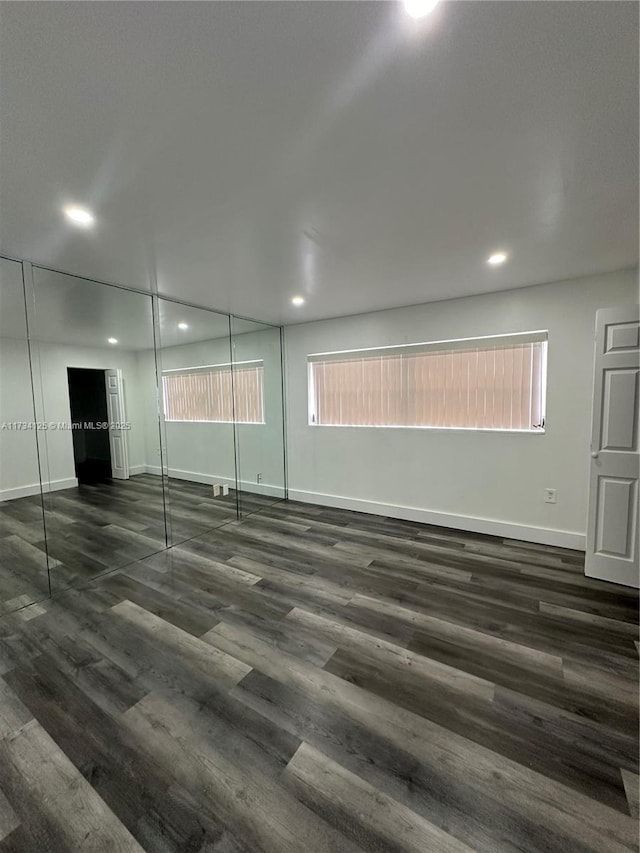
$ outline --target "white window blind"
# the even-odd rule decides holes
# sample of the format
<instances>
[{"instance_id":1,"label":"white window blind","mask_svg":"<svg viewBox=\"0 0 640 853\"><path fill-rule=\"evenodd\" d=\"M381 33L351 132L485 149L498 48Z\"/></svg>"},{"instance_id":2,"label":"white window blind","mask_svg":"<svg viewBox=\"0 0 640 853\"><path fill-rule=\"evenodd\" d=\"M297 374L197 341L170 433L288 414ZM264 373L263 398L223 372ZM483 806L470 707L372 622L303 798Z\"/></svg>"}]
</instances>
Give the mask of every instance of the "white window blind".
<instances>
[{"instance_id":1,"label":"white window blind","mask_svg":"<svg viewBox=\"0 0 640 853\"><path fill-rule=\"evenodd\" d=\"M248 423L264 423L264 367L262 362L246 362L232 365L226 364L164 371L162 378L164 411L165 421L229 422Z\"/></svg>"},{"instance_id":2,"label":"white window blind","mask_svg":"<svg viewBox=\"0 0 640 853\"><path fill-rule=\"evenodd\" d=\"M338 353L326 353L309 356L309 419L311 424L339 426L428 427L525 431L539 431L543 428L546 387L546 331L468 340L448 341Z\"/></svg>"}]
</instances>

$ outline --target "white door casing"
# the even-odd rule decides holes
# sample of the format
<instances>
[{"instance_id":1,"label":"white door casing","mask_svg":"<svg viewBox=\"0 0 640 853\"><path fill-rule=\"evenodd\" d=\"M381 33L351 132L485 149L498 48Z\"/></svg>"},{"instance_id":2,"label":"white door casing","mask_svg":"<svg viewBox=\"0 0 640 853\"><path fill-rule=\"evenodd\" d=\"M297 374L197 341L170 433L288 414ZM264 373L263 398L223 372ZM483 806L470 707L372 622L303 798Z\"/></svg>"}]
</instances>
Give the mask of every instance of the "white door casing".
<instances>
[{"instance_id":1,"label":"white door casing","mask_svg":"<svg viewBox=\"0 0 640 853\"><path fill-rule=\"evenodd\" d=\"M639 496L639 471L640 335L639 311L636 307L603 309L597 312L595 346L594 388L585 574L589 576L633 587L640 587L638 524Z\"/></svg>"},{"instance_id":2,"label":"white door casing","mask_svg":"<svg viewBox=\"0 0 640 853\"><path fill-rule=\"evenodd\" d=\"M109 437L111 453L112 477L118 479L129 479L128 448L126 422L126 414L124 398L124 389L122 373L121 369L106 369L105 374L107 401L107 407L109 422Z\"/></svg>"}]
</instances>

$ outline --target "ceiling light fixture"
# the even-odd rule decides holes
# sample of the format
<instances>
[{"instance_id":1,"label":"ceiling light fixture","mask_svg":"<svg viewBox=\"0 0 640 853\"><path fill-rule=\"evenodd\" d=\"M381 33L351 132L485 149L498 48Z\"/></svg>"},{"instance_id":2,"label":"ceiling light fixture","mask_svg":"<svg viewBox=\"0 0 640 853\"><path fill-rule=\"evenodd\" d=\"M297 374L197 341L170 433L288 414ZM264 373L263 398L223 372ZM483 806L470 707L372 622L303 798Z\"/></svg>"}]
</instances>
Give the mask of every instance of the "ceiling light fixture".
<instances>
[{"instance_id":1,"label":"ceiling light fixture","mask_svg":"<svg viewBox=\"0 0 640 853\"><path fill-rule=\"evenodd\" d=\"M305 299L301 296L297 295L299 296L294 296L291 300L292 304L296 306L300 306L304 304L305 303Z\"/></svg>"},{"instance_id":2,"label":"ceiling light fixture","mask_svg":"<svg viewBox=\"0 0 640 853\"><path fill-rule=\"evenodd\" d=\"M415 19L419 19L424 17L431 13L440 0L403 0L403 3L405 10L409 16Z\"/></svg>"},{"instance_id":3,"label":"ceiling light fixture","mask_svg":"<svg viewBox=\"0 0 640 853\"><path fill-rule=\"evenodd\" d=\"M114 345L118 343L118 339L114 338L115 337L111 337L109 338L108 339L108 343L112 345Z\"/></svg>"},{"instance_id":4,"label":"ceiling light fixture","mask_svg":"<svg viewBox=\"0 0 640 853\"><path fill-rule=\"evenodd\" d=\"M179 324L178 322L178 328L181 330L186 330L190 327L189 326L188 324L184 322L180 322Z\"/></svg>"},{"instance_id":5,"label":"ceiling light fixture","mask_svg":"<svg viewBox=\"0 0 640 853\"><path fill-rule=\"evenodd\" d=\"M487 263L493 266L497 266L503 264L507 259L507 254L500 252L492 254L487 260Z\"/></svg>"},{"instance_id":6,"label":"ceiling light fixture","mask_svg":"<svg viewBox=\"0 0 640 853\"><path fill-rule=\"evenodd\" d=\"M64 208L64 213L67 219L75 225L85 228L88 228L93 226L95 222L95 217L88 209L73 205L69 205Z\"/></svg>"}]
</instances>

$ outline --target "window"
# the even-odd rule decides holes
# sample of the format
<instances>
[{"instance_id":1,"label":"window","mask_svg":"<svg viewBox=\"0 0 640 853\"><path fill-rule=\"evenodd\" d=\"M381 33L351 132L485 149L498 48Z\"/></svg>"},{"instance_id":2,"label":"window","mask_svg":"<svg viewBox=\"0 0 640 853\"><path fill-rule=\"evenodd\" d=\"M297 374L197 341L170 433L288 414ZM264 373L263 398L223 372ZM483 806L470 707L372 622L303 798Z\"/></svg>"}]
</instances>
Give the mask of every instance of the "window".
<instances>
[{"instance_id":1,"label":"window","mask_svg":"<svg viewBox=\"0 0 640 853\"><path fill-rule=\"evenodd\" d=\"M162 380L165 421L264 423L264 393L263 388L264 368L262 360L233 364L224 364L163 371Z\"/></svg>"},{"instance_id":2,"label":"window","mask_svg":"<svg viewBox=\"0 0 640 853\"><path fill-rule=\"evenodd\" d=\"M541 431L544 426L547 332L534 332L485 338L446 341L343 352L308 355L309 387L309 422L314 425L451 428L521 431Z\"/></svg>"}]
</instances>

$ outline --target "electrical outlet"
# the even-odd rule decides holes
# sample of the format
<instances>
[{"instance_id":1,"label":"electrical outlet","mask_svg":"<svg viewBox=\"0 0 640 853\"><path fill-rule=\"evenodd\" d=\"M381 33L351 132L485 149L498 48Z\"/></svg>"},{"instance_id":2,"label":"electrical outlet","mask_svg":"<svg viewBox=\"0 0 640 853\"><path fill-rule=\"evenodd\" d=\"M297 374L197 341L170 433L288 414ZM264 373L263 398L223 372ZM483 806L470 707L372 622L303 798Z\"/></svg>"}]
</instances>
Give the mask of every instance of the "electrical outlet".
<instances>
[{"instance_id":1,"label":"electrical outlet","mask_svg":"<svg viewBox=\"0 0 640 853\"><path fill-rule=\"evenodd\" d=\"M257 484L261 484L262 482L262 473L258 473L256 476L256 482Z\"/></svg>"},{"instance_id":2,"label":"electrical outlet","mask_svg":"<svg viewBox=\"0 0 640 853\"><path fill-rule=\"evenodd\" d=\"M544 499L546 503L555 504L557 501L557 490L554 488L546 488L544 491Z\"/></svg>"}]
</instances>

